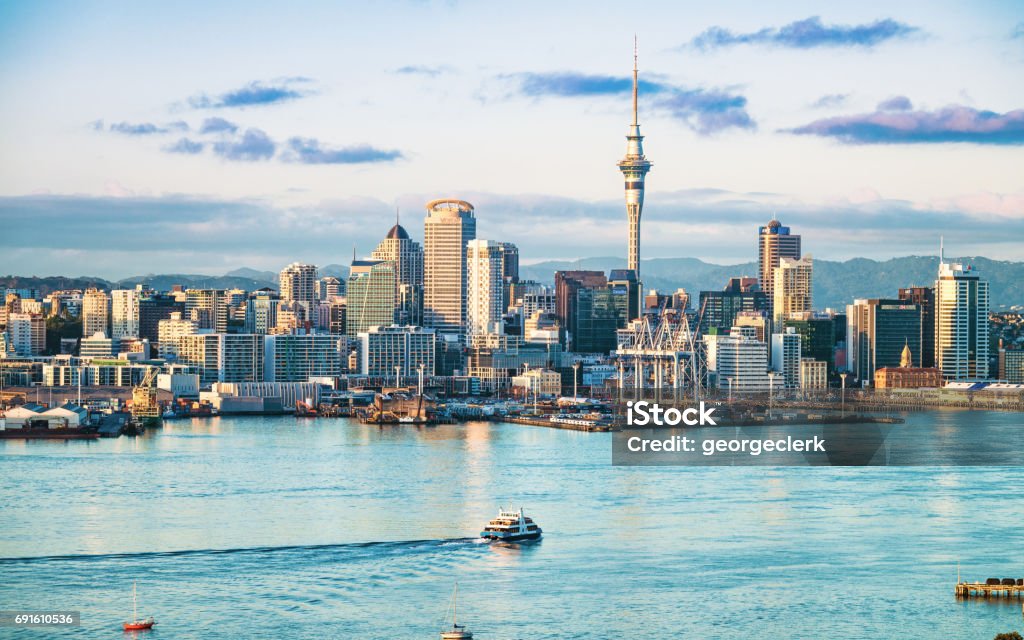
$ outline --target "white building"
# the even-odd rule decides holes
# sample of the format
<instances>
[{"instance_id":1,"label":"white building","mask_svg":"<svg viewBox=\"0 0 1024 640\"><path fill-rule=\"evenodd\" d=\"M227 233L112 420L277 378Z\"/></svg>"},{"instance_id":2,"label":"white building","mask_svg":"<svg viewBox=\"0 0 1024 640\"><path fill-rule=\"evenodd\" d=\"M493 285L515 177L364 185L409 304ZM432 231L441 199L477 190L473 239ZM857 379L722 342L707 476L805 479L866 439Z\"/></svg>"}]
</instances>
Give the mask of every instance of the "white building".
<instances>
[{"instance_id":1,"label":"white building","mask_svg":"<svg viewBox=\"0 0 1024 640\"><path fill-rule=\"evenodd\" d=\"M111 291L111 337L117 339L125 337L139 337L139 317L141 290L137 289L116 289Z\"/></svg>"},{"instance_id":2,"label":"white building","mask_svg":"<svg viewBox=\"0 0 1024 640\"><path fill-rule=\"evenodd\" d=\"M494 327L500 323L504 311L503 304L503 277L505 248L504 243L476 239L468 241L466 258L467 270L467 305L466 332L471 335L497 332Z\"/></svg>"},{"instance_id":3,"label":"white building","mask_svg":"<svg viewBox=\"0 0 1024 640\"><path fill-rule=\"evenodd\" d=\"M940 263L938 278L935 283L935 363L946 380L976 380L988 378L989 336L989 283L981 279L971 265L945 263L944 258Z\"/></svg>"},{"instance_id":4,"label":"white building","mask_svg":"<svg viewBox=\"0 0 1024 640\"><path fill-rule=\"evenodd\" d=\"M801 338L792 327L787 327L784 333L776 333L771 335L772 345L771 352L772 370L782 374L783 387L787 389L794 389L800 387L801 345Z\"/></svg>"},{"instance_id":5,"label":"white building","mask_svg":"<svg viewBox=\"0 0 1024 640\"><path fill-rule=\"evenodd\" d=\"M465 201L450 199L433 200L427 204L428 215L425 220L424 253L424 324L446 334L463 334L466 315L466 243L476 238L476 222L473 205Z\"/></svg>"},{"instance_id":6,"label":"white building","mask_svg":"<svg viewBox=\"0 0 1024 640\"><path fill-rule=\"evenodd\" d=\"M105 292L95 289L89 289L83 294L81 306L82 332L83 337L91 337L98 333L108 336L110 335L110 299Z\"/></svg>"},{"instance_id":7,"label":"white building","mask_svg":"<svg viewBox=\"0 0 1024 640\"><path fill-rule=\"evenodd\" d=\"M723 390L730 390L734 394L765 393L769 391L767 344L758 340L750 335L744 335L740 327L733 327L731 335L718 338L715 343L717 380L718 387Z\"/></svg>"},{"instance_id":8,"label":"white building","mask_svg":"<svg viewBox=\"0 0 1024 640\"><path fill-rule=\"evenodd\" d=\"M813 260L811 255L807 255L798 260L786 257L780 257L778 266L774 270L773 297L773 322L775 327L782 327L784 319L788 317L790 313L812 311L812 288Z\"/></svg>"},{"instance_id":9,"label":"white building","mask_svg":"<svg viewBox=\"0 0 1024 640\"><path fill-rule=\"evenodd\" d=\"M421 365L426 376L434 375L436 358L436 335L434 329L425 329L420 327L391 325L386 327L375 327L358 335L360 364L359 373L372 376L387 376L395 374L396 367L400 367L402 376L417 376Z\"/></svg>"},{"instance_id":10,"label":"white building","mask_svg":"<svg viewBox=\"0 0 1024 640\"><path fill-rule=\"evenodd\" d=\"M180 336L178 340L178 352L177 361L182 364L192 365L199 368L202 386L206 387L215 382L258 382L263 380L264 372L264 355L263 336L251 334L206 333Z\"/></svg>"},{"instance_id":11,"label":"white building","mask_svg":"<svg viewBox=\"0 0 1024 640\"><path fill-rule=\"evenodd\" d=\"M177 355L178 340L181 336L192 335L198 332L197 325L194 321L183 319L181 312L172 312L170 319L162 319L158 321L158 348L160 357L165 358Z\"/></svg>"},{"instance_id":12,"label":"white building","mask_svg":"<svg viewBox=\"0 0 1024 640\"><path fill-rule=\"evenodd\" d=\"M302 305L306 312L305 318L308 319L310 313L314 308L314 303L316 299L316 285L318 277L317 266L297 262L288 265L279 273L280 296L282 301L288 303L298 303Z\"/></svg>"},{"instance_id":13,"label":"white building","mask_svg":"<svg viewBox=\"0 0 1024 640\"><path fill-rule=\"evenodd\" d=\"M348 337L326 334L280 334L264 336L264 382L305 382L314 377L334 378L347 371Z\"/></svg>"},{"instance_id":14,"label":"white building","mask_svg":"<svg viewBox=\"0 0 1024 640\"><path fill-rule=\"evenodd\" d=\"M800 388L806 390L822 390L827 388L828 384L828 363L825 361L815 360L811 358L802 358L800 362Z\"/></svg>"},{"instance_id":15,"label":"white building","mask_svg":"<svg viewBox=\"0 0 1024 640\"><path fill-rule=\"evenodd\" d=\"M41 314L29 313L11 313L7 320L7 331L10 337L14 353L21 357L29 357L43 354L46 349L46 327L45 320Z\"/></svg>"}]
</instances>

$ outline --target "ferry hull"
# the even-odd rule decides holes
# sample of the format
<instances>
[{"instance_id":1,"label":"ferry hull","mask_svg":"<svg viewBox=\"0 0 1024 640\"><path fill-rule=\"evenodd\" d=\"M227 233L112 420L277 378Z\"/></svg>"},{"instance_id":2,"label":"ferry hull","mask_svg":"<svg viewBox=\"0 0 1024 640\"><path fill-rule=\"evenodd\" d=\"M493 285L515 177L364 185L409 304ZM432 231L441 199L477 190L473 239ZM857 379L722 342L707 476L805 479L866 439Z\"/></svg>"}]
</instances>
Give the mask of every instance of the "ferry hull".
<instances>
[{"instance_id":1,"label":"ferry hull","mask_svg":"<svg viewBox=\"0 0 1024 640\"><path fill-rule=\"evenodd\" d=\"M541 529L536 531L523 534L515 534L504 536L491 531L487 531L481 532L480 538L488 539L493 541L512 542L527 540L536 540L541 538L542 533Z\"/></svg>"}]
</instances>

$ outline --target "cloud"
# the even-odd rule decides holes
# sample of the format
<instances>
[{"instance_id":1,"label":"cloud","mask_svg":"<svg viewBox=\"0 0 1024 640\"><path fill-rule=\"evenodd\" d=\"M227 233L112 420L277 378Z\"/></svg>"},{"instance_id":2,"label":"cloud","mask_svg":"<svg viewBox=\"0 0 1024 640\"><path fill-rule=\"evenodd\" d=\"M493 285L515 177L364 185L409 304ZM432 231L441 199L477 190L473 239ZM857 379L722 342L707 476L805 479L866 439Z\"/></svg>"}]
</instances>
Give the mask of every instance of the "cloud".
<instances>
[{"instance_id":1,"label":"cloud","mask_svg":"<svg viewBox=\"0 0 1024 640\"><path fill-rule=\"evenodd\" d=\"M712 26L690 41L689 47L704 51L744 44L766 45L801 49L821 47L859 47L870 48L885 41L905 38L919 31L916 27L890 19L882 19L871 23L856 25L825 25L817 15L776 28L767 27L755 32L737 33L720 26Z\"/></svg>"},{"instance_id":2,"label":"cloud","mask_svg":"<svg viewBox=\"0 0 1024 640\"><path fill-rule=\"evenodd\" d=\"M218 117L212 117L204 120L200 128L199 133L203 134L218 133L235 133L239 129L237 125L225 119Z\"/></svg>"},{"instance_id":3,"label":"cloud","mask_svg":"<svg viewBox=\"0 0 1024 640\"><path fill-rule=\"evenodd\" d=\"M400 151L378 149L368 145L360 145L338 148L322 148L318 139L294 137L288 140L289 151L281 158L286 161L307 164L351 164L385 162L390 162L405 157Z\"/></svg>"},{"instance_id":4,"label":"cloud","mask_svg":"<svg viewBox=\"0 0 1024 640\"><path fill-rule=\"evenodd\" d=\"M645 96L653 96L653 100L645 101L645 107L657 112L665 113L699 133L705 135L731 128L751 129L757 126L746 110L747 98L725 89L707 88L684 88L663 82L640 80L639 92ZM632 89L632 78L627 76L592 75L575 72L527 73L500 75L501 79L511 80L517 84L516 93L523 96L536 98L547 97L598 97L628 94Z\"/></svg>"},{"instance_id":5,"label":"cloud","mask_svg":"<svg viewBox=\"0 0 1024 640\"><path fill-rule=\"evenodd\" d=\"M783 131L800 135L831 137L847 144L958 143L1001 145L1024 145L1024 108L1001 114L960 105L952 105L933 111L913 110L907 98L895 98L882 103L875 112L821 119L800 127Z\"/></svg>"},{"instance_id":6,"label":"cloud","mask_svg":"<svg viewBox=\"0 0 1024 640\"><path fill-rule=\"evenodd\" d=\"M194 141L184 137L173 144L164 147L165 152L194 155L200 153L204 148L204 143Z\"/></svg>"},{"instance_id":7,"label":"cloud","mask_svg":"<svg viewBox=\"0 0 1024 640\"><path fill-rule=\"evenodd\" d=\"M189 130L188 124L183 121L177 121L164 125L159 125L147 122L139 123L119 122L109 124L109 131L131 136L141 136L159 134L165 134L174 131L185 131ZM98 120L91 125L94 130L102 130L103 124L103 120Z\"/></svg>"},{"instance_id":8,"label":"cloud","mask_svg":"<svg viewBox=\"0 0 1024 640\"><path fill-rule=\"evenodd\" d=\"M308 92L297 89L293 85L310 82L309 78L299 77L285 77L266 83L258 81L254 81L240 88L225 92L217 96L211 96L203 94L189 98L189 104L195 108L215 108L260 106L286 102L306 96Z\"/></svg>"},{"instance_id":9,"label":"cloud","mask_svg":"<svg viewBox=\"0 0 1024 640\"><path fill-rule=\"evenodd\" d=\"M443 65L435 66L421 65L408 65L394 69L394 73L405 75L422 75L431 77L435 77L442 74L452 72L451 66Z\"/></svg>"},{"instance_id":10,"label":"cloud","mask_svg":"<svg viewBox=\"0 0 1024 640\"><path fill-rule=\"evenodd\" d=\"M144 197L125 192L116 197L58 196L0 196L0 226L11 233L0 234L0 253L23 274L90 274L116 279L142 273L221 273L244 266L275 270L298 259L321 265L346 261L338 252L338 237L357 245L360 255L367 255L393 225L394 203L370 198L345 198L296 208L270 206L264 201L217 199L183 196ZM941 232L956 250L1010 260L1024 260L1018 239L1024 235L1024 193L965 196L944 202L920 203L872 198L859 203L845 200L801 204L786 194L765 195L712 189L692 189L672 192L648 191L644 214L643 239L646 257L697 257L717 263L746 262L757 259L749 237L777 211L780 219L803 235L805 248L821 260L931 253ZM585 200L539 194L500 194L484 192L456 193L476 205L480 237L516 242L525 259L585 256L623 255L627 230L626 213L620 198ZM401 195L404 226L415 236L422 233L423 204L438 194ZM158 247L150 241L161 237Z\"/></svg>"},{"instance_id":11,"label":"cloud","mask_svg":"<svg viewBox=\"0 0 1024 640\"><path fill-rule=\"evenodd\" d=\"M911 101L906 96L895 96L879 103L877 106L877 111L910 111L913 107Z\"/></svg>"},{"instance_id":12,"label":"cloud","mask_svg":"<svg viewBox=\"0 0 1024 640\"><path fill-rule=\"evenodd\" d=\"M220 141L213 144L213 152L225 159L235 161L257 161L266 160L272 157L276 150L276 144L260 129L251 128L246 130L240 138L237 137L231 140Z\"/></svg>"},{"instance_id":13,"label":"cloud","mask_svg":"<svg viewBox=\"0 0 1024 640\"><path fill-rule=\"evenodd\" d=\"M822 96L810 105L813 108L832 108L844 105L848 100L851 94L828 94Z\"/></svg>"}]
</instances>

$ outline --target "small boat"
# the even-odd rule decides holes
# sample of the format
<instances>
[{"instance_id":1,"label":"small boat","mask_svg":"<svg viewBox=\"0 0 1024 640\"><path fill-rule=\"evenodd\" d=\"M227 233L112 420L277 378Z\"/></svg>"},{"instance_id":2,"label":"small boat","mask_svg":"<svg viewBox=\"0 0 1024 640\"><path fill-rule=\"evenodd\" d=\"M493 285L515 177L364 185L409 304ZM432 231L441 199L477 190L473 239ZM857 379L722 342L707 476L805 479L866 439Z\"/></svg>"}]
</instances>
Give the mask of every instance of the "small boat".
<instances>
[{"instance_id":1,"label":"small boat","mask_svg":"<svg viewBox=\"0 0 1024 640\"><path fill-rule=\"evenodd\" d=\"M480 533L480 537L492 540L510 542L525 540L535 540L540 538L543 530L530 518L525 516L522 509L516 510L506 510L502 508L499 512L498 517L490 521Z\"/></svg>"},{"instance_id":2,"label":"small boat","mask_svg":"<svg viewBox=\"0 0 1024 640\"><path fill-rule=\"evenodd\" d=\"M124 631L136 631L152 629L156 623L155 619L151 616L145 619L139 619L137 612L137 602L136 583L133 581L133 613L132 622L123 622L123 627Z\"/></svg>"},{"instance_id":3,"label":"small boat","mask_svg":"<svg viewBox=\"0 0 1024 640\"><path fill-rule=\"evenodd\" d=\"M453 619L451 628L445 627L440 634L441 640L472 640L473 634L467 629L465 625L457 625L457 603L458 585L456 582L452 601Z\"/></svg>"}]
</instances>

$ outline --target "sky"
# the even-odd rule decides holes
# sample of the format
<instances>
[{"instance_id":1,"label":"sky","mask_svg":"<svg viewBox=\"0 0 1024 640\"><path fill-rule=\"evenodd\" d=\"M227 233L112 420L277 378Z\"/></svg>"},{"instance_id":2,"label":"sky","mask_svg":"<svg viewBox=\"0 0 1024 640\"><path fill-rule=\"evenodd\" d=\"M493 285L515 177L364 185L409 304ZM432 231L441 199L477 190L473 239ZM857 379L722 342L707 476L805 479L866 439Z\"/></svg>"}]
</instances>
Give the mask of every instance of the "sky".
<instances>
[{"instance_id":1,"label":"sky","mask_svg":"<svg viewBox=\"0 0 1024 640\"><path fill-rule=\"evenodd\" d=\"M804 252L829 260L934 254L943 235L947 254L1024 261L1024 4L1017 1L929 2L521 2L517 3L401 2L200 3L0 2L0 274L123 277L152 273L223 273L241 267L276 270L288 263L347 264L354 252L365 257L399 217L414 239L422 240L425 202L438 197L462 198L475 204L479 238L516 242L524 262L626 254L627 231L622 178L616 166L626 147L634 37L638 37L641 126L649 161L641 257L692 257L725 265L756 260L757 227L775 216L803 236Z\"/></svg>"}]
</instances>

